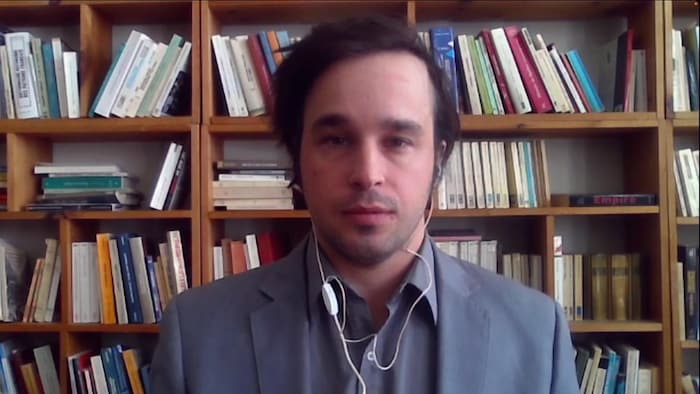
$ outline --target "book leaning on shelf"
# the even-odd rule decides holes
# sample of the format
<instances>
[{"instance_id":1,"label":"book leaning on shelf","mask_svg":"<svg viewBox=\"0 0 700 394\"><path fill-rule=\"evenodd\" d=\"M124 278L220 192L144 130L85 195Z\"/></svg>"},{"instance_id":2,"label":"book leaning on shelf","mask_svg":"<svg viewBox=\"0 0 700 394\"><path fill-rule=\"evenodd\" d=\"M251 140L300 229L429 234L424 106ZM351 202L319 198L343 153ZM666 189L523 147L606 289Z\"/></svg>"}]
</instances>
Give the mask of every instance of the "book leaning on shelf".
<instances>
[{"instance_id":1,"label":"book leaning on shelf","mask_svg":"<svg viewBox=\"0 0 700 394\"><path fill-rule=\"evenodd\" d=\"M115 116L119 118L154 117L188 114L191 100L190 87L191 76L190 63L192 43L175 33L168 44L156 42L144 33L132 29L126 41L120 45L89 111L89 117L99 116L104 117Z\"/></svg>"},{"instance_id":2,"label":"book leaning on shelf","mask_svg":"<svg viewBox=\"0 0 700 394\"><path fill-rule=\"evenodd\" d=\"M698 75L700 68L698 57L699 50L698 47L698 24L683 30L672 29L672 76L673 108L675 112L692 111L698 111L700 104L700 100L698 96L699 82Z\"/></svg>"},{"instance_id":3,"label":"book leaning on shelf","mask_svg":"<svg viewBox=\"0 0 700 394\"><path fill-rule=\"evenodd\" d=\"M579 384L580 392L584 394L609 393L629 393L646 394L659 393L660 382L659 367L641 360L641 353L639 349L626 343L600 344L593 342L575 344L575 362L577 379Z\"/></svg>"},{"instance_id":4,"label":"book leaning on shelf","mask_svg":"<svg viewBox=\"0 0 700 394\"><path fill-rule=\"evenodd\" d=\"M699 150L692 150L687 148L675 151L674 156L673 167L676 189L677 215L687 217L698 217L700 213L700 181Z\"/></svg>"},{"instance_id":5,"label":"book leaning on shelf","mask_svg":"<svg viewBox=\"0 0 700 394\"><path fill-rule=\"evenodd\" d=\"M550 205L550 197L546 145L544 140L481 141L457 141L444 169L444 174L435 193L438 209L512 208L534 208Z\"/></svg>"},{"instance_id":6,"label":"book leaning on shelf","mask_svg":"<svg viewBox=\"0 0 700 394\"><path fill-rule=\"evenodd\" d=\"M187 176L189 157L190 153L188 144L181 144L174 142L170 142L162 163L160 171L156 180L149 204L149 208L159 210L170 210L179 208L185 191Z\"/></svg>"},{"instance_id":7,"label":"book leaning on shelf","mask_svg":"<svg viewBox=\"0 0 700 394\"><path fill-rule=\"evenodd\" d=\"M78 74L78 53L56 36L46 43L28 32L13 32L6 29L0 29L0 118L13 119L48 118L78 118L80 114L80 100Z\"/></svg>"},{"instance_id":8,"label":"book leaning on shelf","mask_svg":"<svg viewBox=\"0 0 700 394\"><path fill-rule=\"evenodd\" d=\"M72 264L73 286L72 290L73 310L72 322L77 323L127 324L148 324L160 321L163 311L173 297L189 288L182 242L179 230L167 231L165 243L158 241L156 245L150 245L145 237L130 233L113 234L109 233L97 233L95 242L72 242Z\"/></svg>"}]
</instances>

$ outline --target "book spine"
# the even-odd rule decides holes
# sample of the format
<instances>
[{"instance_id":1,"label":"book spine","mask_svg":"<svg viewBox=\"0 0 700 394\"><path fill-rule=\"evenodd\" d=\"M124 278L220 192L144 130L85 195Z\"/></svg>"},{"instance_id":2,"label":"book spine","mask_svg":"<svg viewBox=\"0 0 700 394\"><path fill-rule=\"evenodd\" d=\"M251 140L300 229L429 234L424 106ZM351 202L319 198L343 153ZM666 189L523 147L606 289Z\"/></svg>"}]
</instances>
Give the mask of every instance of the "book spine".
<instances>
[{"instance_id":1,"label":"book spine","mask_svg":"<svg viewBox=\"0 0 700 394\"><path fill-rule=\"evenodd\" d=\"M698 111L699 105L698 79L696 66L691 49L687 47L686 54L687 76L689 89L690 109L692 111Z\"/></svg>"},{"instance_id":2,"label":"book spine","mask_svg":"<svg viewBox=\"0 0 700 394\"><path fill-rule=\"evenodd\" d=\"M604 109L601 98L599 97L598 93L582 60L581 59L577 50L572 50L567 53L567 56L570 61L572 67L578 78L581 82L583 89L591 105L593 111L598 112L602 112Z\"/></svg>"},{"instance_id":3,"label":"book spine","mask_svg":"<svg viewBox=\"0 0 700 394\"><path fill-rule=\"evenodd\" d=\"M456 71L454 45L454 36L452 28L448 27L439 27L431 29L430 34L434 57L436 62L441 68L447 77L450 88L450 92L457 112L459 110L458 85Z\"/></svg>"},{"instance_id":4,"label":"book spine","mask_svg":"<svg viewBox=\"0 0 700 394\"><path fill-rule=\"evenodd\" d=\"M129 316L129 323L143 323L143 316L138 291L134 263L132 256L129 238L129 234L121 234L116 237L120 260L128 314Z\"/></svg>"},{"instance_id":5,"label":"book spine","mask_svg":"<svg viewBox=\"0 0 700 394\"><path fill-rule=\"evenodd\" d=\"M583 195L570 195L570 205L582 207L585 206L635 206L656 205L656 196L652 194L585 194Z\"/></svg>"},{"instance_id":6,"label":"book spine","mask_svg":"<svg viewBox=\"0 0 700 394\"><path fill-rule=\"evenodd\" d=\"M498 86L498 91L501 96L504 109L506 114L512 114L516 112L509 92L503 70L497 58L495 46L491 32L488 30L482 30L481 35L483 39L489 59L493 69L495 78Z\"/></svg>"},{"instance_id":7,"label":"book spine","mask_svg":"<svg viewBox=\"0 0 700 394\"><path fill-rule=\"evenodd\" d=\"M524 44L520 38L520 30L514 26L505 27L505 33L513 53L516 63L524 84L525 88L534 108L535 112L541 113L552 112L553 108L552 104L544 88L544 85L539 75L530 61L525 52Z\"/></svg>"}]
</instances>

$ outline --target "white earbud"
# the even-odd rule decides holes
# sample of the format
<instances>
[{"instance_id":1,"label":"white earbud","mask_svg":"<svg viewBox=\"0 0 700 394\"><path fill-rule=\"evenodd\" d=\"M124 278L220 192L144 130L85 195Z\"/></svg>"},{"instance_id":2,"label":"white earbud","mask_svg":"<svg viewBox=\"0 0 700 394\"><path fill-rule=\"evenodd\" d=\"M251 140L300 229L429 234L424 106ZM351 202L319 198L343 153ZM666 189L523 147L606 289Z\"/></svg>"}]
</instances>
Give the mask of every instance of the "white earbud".
<instances>
[{"instance_id":1,"label":"white earbud","mask_svg":"<svg viewBox=\"0 0 700 394\"><path fill-rule=\"evenodd\" d=\"M338 313L338 304L336 296L334 291L330 283L326 282L322 286L322 295L325 306L327 310L330 315L335 317Z\"/></svg>"}]
</instances>

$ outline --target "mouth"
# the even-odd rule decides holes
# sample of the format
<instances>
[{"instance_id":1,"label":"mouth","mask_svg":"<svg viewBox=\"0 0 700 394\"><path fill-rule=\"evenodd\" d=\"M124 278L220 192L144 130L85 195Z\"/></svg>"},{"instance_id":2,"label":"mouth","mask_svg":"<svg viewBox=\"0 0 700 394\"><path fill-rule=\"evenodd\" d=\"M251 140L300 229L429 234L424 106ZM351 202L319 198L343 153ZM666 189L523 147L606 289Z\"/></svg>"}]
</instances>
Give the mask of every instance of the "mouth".
<instances>
[{"instance_id":1,"label":"mouth","mask_svg":"<svg viewBox=\"0 0 700 394\"><path fill-rule=\"evenodd\" d=\"M380 206L372 206L356 205L342 211L342 214L352 222L357 225L377 225L386 223L392 220L395 214L393 210Z\"/></svg>"}]
</instances>

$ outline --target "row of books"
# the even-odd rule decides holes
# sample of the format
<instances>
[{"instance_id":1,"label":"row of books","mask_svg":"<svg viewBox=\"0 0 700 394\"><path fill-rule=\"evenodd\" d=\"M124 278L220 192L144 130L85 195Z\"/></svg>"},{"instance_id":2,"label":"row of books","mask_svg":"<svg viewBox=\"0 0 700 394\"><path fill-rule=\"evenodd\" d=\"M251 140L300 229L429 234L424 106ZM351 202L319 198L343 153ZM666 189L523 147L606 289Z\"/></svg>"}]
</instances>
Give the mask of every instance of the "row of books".
<instances>
[{"instance_id":1,"label":"row of books","mask_svg":"<svg viewBox=\"0 0 700 394\"><path fill-rule=\"evenodd\" d=\"M683 394L696 394L700 393L700 377L696 374L693 375L683 370L681 378L681 387Z\"/></svg>"},{"instance_id":2,"label":"row of books","mask_svg":"<svg viewBox=\"0 0 700 394\"><path fill-rule=\"evenodd\" d=\"M46 42L28 32L13 32L8 29L1 29L0 34L0 118L15 119L44 118L78 118L80 114L80 101L78 75L78 53L57 36Z\"/></svg>"},{"instance_id":3,"label":"row of books","mask_svg":"<svg viewBox=\"0 0 700 394\"><path fill-rule=\"evenodd\" d=\"M7 210L7 166L3 164L0 164L0 211Z\"/></svg>"},{"instance_id":4,"label":"row of books","mask_svg":"<svg viewBox=\"0 0 700 394\"><path fill-rule=\"evenodd\" d=\"M37 347L24 346L14 339L8 339L0 343L0 392L7 393L61 393L60 385L56 366L50 345L45 345Z\"/></svg>"},{"instance_id":5,"label":"row of books","mask_svg":"<svg viewBox=\"0 0 700 394\"><path fill-rule=\"evenodd\" d=\"M15 311L13 303L19 303L23 310L21 316L21 321L27 323L33 322L46 323L58 320L56 311L59 287L63 264L58 241L48 237L45 241L45 251L43 257L37 258L33 268L33 273L30 280L28 274L22 280L18 277L14 278L18 294L14 296L8 287L8 310L12 313L11 319L5 321L15 321L20 319L19 310ZM8 285L11 279L8 275ZM17 302L26 299L24 303ZM5 270L9 274L11 270Z\"/></svg>"},{"instance_id":6,"label":"row of books","mask_svg":"<svg viewBox=\"0 0 700 394\"><path fill-rule=\"evenodd\" d=\"M698 57L699 57L699 51L698 47L699 43L698 35L699 27L697 23L695 25L682 30L678 29L672 29L672 46L671 50L672 58L672 76L673 98L673 107L675 112L688 111L698 111L699 107L698 86L699 82L698 75L700 68Z\"/></svg>"},{"instance_id":7,"label":"row of books","mask_svg":"<svg viewBox=\"0 0 700 394\"><path fill-rule=\"evenodd\" d=\"M658 366L642 361L639 349L627 343L601 344L591 342L575 344L575 360L576 372L581 394L606 394L610 393L631 394L648 394L659 393L661 378Z\"/></svg>"},{"instance_id":8,"label":"row of books","mask_svg":"<svg viewBox=\"0 0 700 394\"><path fill-rule=\"evenodd\" d=\"M156 117L189 113L191 98L191 83L190 58L192 43L174 33L168 45L155 41L147 35L137 30L132 30L125 42L120 45L90 109L89 116L129 118L138 117Z\"/></svg>"},{"instance_id":9,"label":"row of books","mask_svg":"<svg viewBox=\"0 0 700 394\"><path fill-rule=\"evenodd\" d=\"M71 394L136 393L150 393L150 363L144 361L141 348L128 348L120 344L103 347L98 350L86 350L69 356L67 361L70 384Z\"/></svg>"},{"instance_id":10,"label":"row of books","mask_svg":"<svg viewBox=\"0 0 700 394\"><path fill-rule=\"evenodd\" d=\"M451 26L440 26L419 34L423 42L447 76L458 112L474 114L576 113L611 111L647 111L646 65L644 49L633 49L633 30L628 30L601 48L599 81L593 81L577 49L561 53L554 43L547 45L539 33L533 38L526 27L510 26L485 29L475 36L464 34L455 35Z\"/></svg>"},{"instance_id":11,"label":"row of books","mask_svg":"<svg viewBox=\"0 0 700 394\"><path fill-rule=\"evenodd\" d=\"M216 175L216 179L212 183L212 195L214 208L230 210L266 209L294 209L294 198L293 191L289 186L289 181L291 177L291 164L282 161L254 160L221 160L214 163Z\"/></svg>"},{"instance_id":12,"label":"row of books","mask_svg":"<svg viewBox=\"0 0 700 394\"><path fill-rule=\"evenodd\" d=\"M700 340L700 314L698 311L700 290L697 279L698 271L698 246L678 245L677 250L678 260L675 265L675 273L677 286L676 288L678 304L679 328L679 338L687 340Z\"/></svg>"},{"instance_id":13,"label":"row of books","mask_svg":"<svg viewBox=\"0 0 700 394\"><path fill-rule=\"evenodd\" d=\"M73 311L72 322L77 323L127 324L157 323L169 301L176 295L188 289L188 282L185 259L180 232L176 230L166 232L166 241L149 246L147 238L130 233L113 234L107 233L97 233L95 242L72 242L72 293Z\"/></svg>"},{"instance_id":14,"label":"row of books","mask_svg":"<svg viewBox=\"0 0 700 394\"><path fill-rule=\"evenodd\" d=\"M230 275L242 273L271 263L284 257L288 251L286 244L279 233L271 232L265 232L257 233L246 234L243 239L222 238L219 245L213 247L213 275L215 281Z\"/></svg>"},{"instance_id":15,"label":"row of books","mask_svg":"<svg viewBox=\"0 0 700 394\"><path fill-rule=\"evenodd\" d=\"M545 140L503 141L457 141L444 169L444 174L438 187L436 200L438 209L507 208L514 207L521 208L550 206L550 192Z\"/></svg>"},{"instance_id":16,"label":"row of books","mask_svg":"<svg viewBox=\"0 0 700 394\"><path fill-rule=\"evenodd\" d=\"M483 240L481 235L471 234L454 234L450 235L436 235L432 237L438 247L447 254L497 273L524 285L542 291L543 287L543 275L542 256L537 254L517 253L500 253L497 240Z\"/></svg>"},{"instance_id":17,"label":"row of books","mask_svg":"<svg viewBox=\"0 0 700 394\"><path fill-rule=\"evenodd\" d=\"M698 217L700 213L700 166L699 162L700 151L687 148L685 149L675 150L673 166L676 189L677 212L679 216L689 217Z\"/></svg>"},{"instance_id":18,"label":"row of books","mask_svg":"<svg viewBox=\"0 0 700 394\"><path fill-rule=\"evenodd\" d=\"M642 313L642 287L641 280L642 258L639 253L622 253L612 254L596 253L588 255L580 254L564 254L561 247L561 236L555 236L554 273L554 298L562 307L568 320L640 320Z\"/></svg>"},{"instance_id":19,"label":"row of books","mask_svg":"<svg viewBox=\"0 0 700 394\"><path fill-rule=\"evenodd\" d=\"M233 37L216 34L211 37L212 46L219 76L220 85L225 102L226 112L229 116L256 116L269 113L272 107L274 94L272 83L272 77L288 52L281 50L300 39L290 36L286 30L279 31L262 31L253 35L237 35Z\"/></svg>"}]
</instances>

